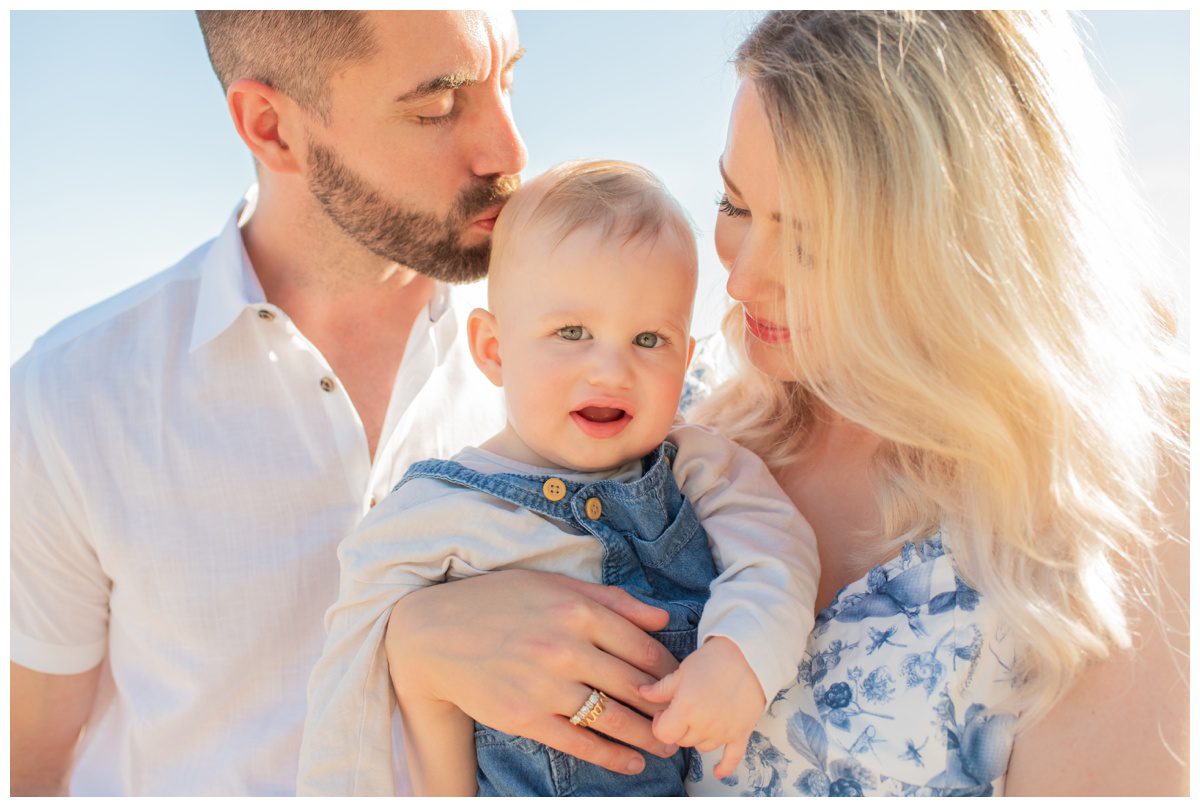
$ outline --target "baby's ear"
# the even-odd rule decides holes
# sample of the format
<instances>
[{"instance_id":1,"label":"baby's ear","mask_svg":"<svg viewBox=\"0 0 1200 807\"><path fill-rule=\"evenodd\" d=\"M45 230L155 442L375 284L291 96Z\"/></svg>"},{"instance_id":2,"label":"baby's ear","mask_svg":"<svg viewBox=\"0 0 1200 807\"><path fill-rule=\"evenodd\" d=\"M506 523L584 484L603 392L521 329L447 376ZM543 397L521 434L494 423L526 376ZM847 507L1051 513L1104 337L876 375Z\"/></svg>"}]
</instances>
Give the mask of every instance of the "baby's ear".
<instances>
[{"instance_id":1,"label":"baby's ear","mask_svg":"<svg viewBox=\"0 0 1200 807\"><path fill-rule=\"evenodd\" d=\"M696 342L695 338L689 336L689 345L688 349L687 360L685 366L689 367L694 354Z\"/></svg>"},{"instance_id":2,"label":"baby's ear","mask_svg":"<svg viewBox=\"0 0 1200 807\"><path fill-rule=\"evenodd\" d=\"M467 325L469 347L473 358L477 366L494 385L503 387L502 378L499 337L496 317L490 312L481 308L475 308L469 315Z\"/></svg>"}]
</instances>

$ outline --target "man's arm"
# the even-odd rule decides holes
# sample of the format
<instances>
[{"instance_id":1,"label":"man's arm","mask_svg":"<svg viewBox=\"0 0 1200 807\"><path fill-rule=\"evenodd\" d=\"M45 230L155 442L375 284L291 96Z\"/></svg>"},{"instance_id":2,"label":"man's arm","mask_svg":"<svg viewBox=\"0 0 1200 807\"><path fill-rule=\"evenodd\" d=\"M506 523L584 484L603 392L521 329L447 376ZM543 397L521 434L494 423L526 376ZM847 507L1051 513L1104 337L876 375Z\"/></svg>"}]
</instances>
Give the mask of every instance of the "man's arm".
<instances>
[{"instance_id":1,"label":"man's arm","mask_svg":"<svg viewBox=\"0 0 1200 807\"><path fill-rule=\"evenodd\" d=\"M76 744L89 716L95 696L100 669L99 665L86 672L70 675L59 675L37 672L10 661L10 796L65 795Z\"/></svg>"}]
</instances>

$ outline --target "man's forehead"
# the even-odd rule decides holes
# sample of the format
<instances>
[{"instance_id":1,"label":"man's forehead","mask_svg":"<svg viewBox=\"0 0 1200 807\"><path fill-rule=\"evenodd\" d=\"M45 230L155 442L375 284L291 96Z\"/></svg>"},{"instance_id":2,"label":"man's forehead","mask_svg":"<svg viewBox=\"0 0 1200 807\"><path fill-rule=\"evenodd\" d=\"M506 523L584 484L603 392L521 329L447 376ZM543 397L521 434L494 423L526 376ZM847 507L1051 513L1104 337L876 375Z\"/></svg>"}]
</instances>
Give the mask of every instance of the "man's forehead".
<instances>
[{"instance_id":1,"label":"man's forehead","mask_svg":"<svg viewBox=\"0 0 1200 807\"><path fill-rule=\"evenodd\" d=\"M488 60L501 59L501 64L517 47L517 33L515 20L510 12L452 11L367 11L365 16L372 26L374 36L381 55L392 59L415 77L424 78L439 73L475 68L486 68Z\"/></svg>"}]
</instances>

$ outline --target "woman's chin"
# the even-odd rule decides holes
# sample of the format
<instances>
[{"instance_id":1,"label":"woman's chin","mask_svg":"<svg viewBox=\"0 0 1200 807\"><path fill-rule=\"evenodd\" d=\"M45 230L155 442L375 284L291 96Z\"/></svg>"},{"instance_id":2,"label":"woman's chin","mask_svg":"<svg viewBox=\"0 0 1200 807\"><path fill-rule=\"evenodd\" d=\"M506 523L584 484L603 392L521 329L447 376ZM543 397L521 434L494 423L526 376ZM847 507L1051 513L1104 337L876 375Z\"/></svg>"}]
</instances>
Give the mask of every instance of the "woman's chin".
<instances>
[{"instance_id":1,"label":"woman's chin","mask_svg":"<svg viewBox=\"0 0 1200 807\"><path fill-rule=\"evenodd\" d=\"M765 343L747 332L744 337L746 341L746 354L752 366L775 379L782 382L794 382L802 379L794 366L794 360L791 354L790 346Z\"/></svg>"}]
</instances>

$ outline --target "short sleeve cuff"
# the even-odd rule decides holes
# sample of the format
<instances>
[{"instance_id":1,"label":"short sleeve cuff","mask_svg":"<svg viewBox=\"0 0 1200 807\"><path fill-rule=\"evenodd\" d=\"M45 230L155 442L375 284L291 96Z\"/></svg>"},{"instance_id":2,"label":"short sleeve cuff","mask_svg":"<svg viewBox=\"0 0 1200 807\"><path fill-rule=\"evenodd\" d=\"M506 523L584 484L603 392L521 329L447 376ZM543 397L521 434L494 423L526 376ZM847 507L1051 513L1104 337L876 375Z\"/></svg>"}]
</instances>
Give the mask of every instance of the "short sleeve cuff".
<instances>
[{"instance_id":1,"label":"short sleeve cuff","mask_svg":"<svg viewBox=\"0 0 1200 807\"><path fill-rule=\"evenodd\" d=\"M12 662L38 672L62 675L70 675L85 672L97 666L104 658L107 647L107 641L103 640L91 644L66 646L47 643L25 636L15 631L10 631L10 658Z\"/></svg>"}]
</instances>

